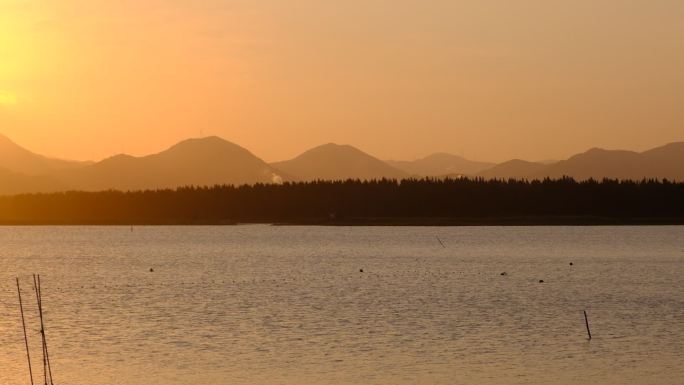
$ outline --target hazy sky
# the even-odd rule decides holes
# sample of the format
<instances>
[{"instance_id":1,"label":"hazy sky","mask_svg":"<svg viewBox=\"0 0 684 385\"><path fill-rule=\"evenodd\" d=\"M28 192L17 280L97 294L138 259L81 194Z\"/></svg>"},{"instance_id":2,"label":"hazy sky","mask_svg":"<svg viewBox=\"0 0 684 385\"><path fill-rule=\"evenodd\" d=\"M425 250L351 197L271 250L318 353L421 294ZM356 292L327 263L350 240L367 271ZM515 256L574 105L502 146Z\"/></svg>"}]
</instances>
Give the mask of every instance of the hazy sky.
<instances>
[{"instance_id":1,"label":"hazy sky","mask_svg":"<svg viewBox=\"0 0 684 385\"><path fill-rule=\"evenodd\" d=\"M202 135L218 135L246 147L266 160L282 160L325 142L349 143L383 158L413 158L442 150L481 160L499 161L517 157L535 160L565 157L593 146L640 150L684 138L684 0L344 0L0 0L0 132L38 153L78 159L97 159L119 152L141 154L158 151L182 139Z\"/></svg>"}]
</instances>

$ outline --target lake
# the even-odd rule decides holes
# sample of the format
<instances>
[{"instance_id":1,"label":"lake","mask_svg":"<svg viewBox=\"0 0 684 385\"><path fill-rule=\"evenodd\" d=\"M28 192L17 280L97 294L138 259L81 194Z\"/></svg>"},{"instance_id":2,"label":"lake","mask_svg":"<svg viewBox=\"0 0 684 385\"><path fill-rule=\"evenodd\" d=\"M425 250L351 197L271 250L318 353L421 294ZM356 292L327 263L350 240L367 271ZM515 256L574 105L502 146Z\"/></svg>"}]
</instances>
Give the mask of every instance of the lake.
<instances>
[{"instance_id":1,"label":"lake","mask_svg":"<svg viewBox=\"0 0 684 385\"><path fill-rule=\"evenodd\" d=\"M82 385L289 384L680 384L684 375L684 227L320 227L249 225L210 227L0 227L0 385L29 384L15 276L20 276L36 384L43 382L39 326L31 273L41 273L47 337L53 375L57 384ZM593 339L588 341L583 311L587 310Z\"/></svg>"}]
</instances>

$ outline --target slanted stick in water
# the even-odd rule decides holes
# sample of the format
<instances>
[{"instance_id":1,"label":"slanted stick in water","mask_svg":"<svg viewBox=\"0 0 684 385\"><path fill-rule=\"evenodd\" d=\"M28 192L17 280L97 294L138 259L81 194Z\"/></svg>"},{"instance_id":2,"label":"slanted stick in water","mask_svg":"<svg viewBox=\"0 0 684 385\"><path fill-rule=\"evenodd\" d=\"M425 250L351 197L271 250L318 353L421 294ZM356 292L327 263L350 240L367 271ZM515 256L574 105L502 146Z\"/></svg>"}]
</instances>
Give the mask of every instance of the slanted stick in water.
<instances>
[{"instance_id":1,"label":"slanted stick in water","mask_svg":"<svg viewBox=\"0 0 684 385\"><path fill-rule=\"evenodd\" d=\"M30 381L31 385L34 385L31 363L30 353L27 334L22 301L19 280L17 276L16 281L17 287L20 307L21 317L26 349L28 366L30 377Z\"/></svg>"},{"instance_id":2,"label":"slanted stick in water","mask_svg":"<svg viewBox=\"0 0 684 385\"><path fill-rule=\"evenodd\" d=\"M41 324L41 328L44 348L44 352L47 365L48 373L49 384L54 384L52 375L50 362L47 342L45 333L43 317L42 298L41 284L40 275L37 275L37 289L39 300L39 311Z\"/></svg>"},{"instance_id":3,"label":"slanted stick in water","mask_svg":"<svg viewBox=\"0 0 684 385\"><path fill-rule=\"evenodd\" d=\"M35 273L33 275L33 279L35 295L36 295L37 307L39 318L41 322L41 328L40 332L41 336L42 356L43 365L44 383L46 385L48 384L47 371L47 367L45 351L45 344L44 333L41 314L40 315L41 300L40 296L37 282Z\"/></svg>"},{"instance_id":4,"label":"slanted stick in water","mask_svg":"<svg viewBox=\"0 0 684 385\"><path fill-rule=\"evenodd\" d=\"M586 310L584 310L584 315L586 327L588 335L588 339L591 340L592 338L592 336L590 330L587 314Z\"/></svg>"}]
</instances>

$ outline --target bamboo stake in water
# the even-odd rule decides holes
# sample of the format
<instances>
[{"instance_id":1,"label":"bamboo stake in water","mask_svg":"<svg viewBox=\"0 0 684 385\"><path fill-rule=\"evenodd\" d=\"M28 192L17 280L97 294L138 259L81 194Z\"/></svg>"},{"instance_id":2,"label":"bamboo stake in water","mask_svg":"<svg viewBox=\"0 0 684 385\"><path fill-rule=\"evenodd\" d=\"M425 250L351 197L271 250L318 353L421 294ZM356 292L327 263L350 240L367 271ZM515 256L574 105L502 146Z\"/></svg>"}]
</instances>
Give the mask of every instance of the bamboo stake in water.
<instances>
[{"instance_id":1,"label":"bamboo stake in water","mask_svg":"<svg viewBox=\"0 0 684 385\"><path fill-rule=\"evenodd\" d=\"M35 273L33 276L34 289L36 297L38 314L41 321L41 328L40 332L41 336L42 358L43 363L44 385L48 385L47 376L47 366L45 354L45 345L43 327L42 322L42 318L40 314L40 308L41 304L40 303L41 299L40 298L38 286Z\"/></svg>"},{"instance_id":2,"label":"bamboo stake in water","mask_svg":"<svg viewBox=\"0 0 684 385\"><path fill-rule=\"evenodd\" d=\"M592 338L592 336L590 330L587 314L586 310L584 310L584 314L586 327L588 335L588 339L591 340Z\"/></svg>"},{"instance_id":3,"label":"bamboo stake in water","mask_svg":"<svg viewBox=\"0 0 684 385\"><path fill-rule=\"evenodd\" d=\"M42 336L45 359L47 364L49 383L54 385L50 362L47 341L45 333L43 312L42 303L42 296L40 275L37 275L37 292L39 300L39 311L41 326L41 332Z\"/></svg>"},{"instance_id":4,"label":"bamboo stake in water","mask_svg":"<svg viewBox=\"0 0 684 385\"><path fill-rule=\"evenodd\" d=\"M21 316L25 342L29 372L31 385L34 385L31 363L28 341L24 316L23 307L20 288L19 280L17 276L16 281L17 286L20 308Z\"/></svg>"},{"instance_id":5,"label":"bamboo stake in water","mask_svg":"<svg viewBox=\"0 0 684 385\"><path fill-rule=\"evenodd\" d=\"M447 248L446 247L442 241L437 235L436 238L440 244L443 248Z\"/></svg>"},{"instance_id":6,"label":"bamboo stake in water","mask_svg":"<svg viewBox=\"0 0 684 385\"><path fill-rule=\"evenodd\" d=\"M35 273L33 276L39 315L41 330L40 329L42 343L43 363L44 381L44 385L53 384L52 375L49 361L49 357L45 332L44 323L42 304L42 295L40 281L40 275L36 276Z\"/></svg>"}]
</instances>

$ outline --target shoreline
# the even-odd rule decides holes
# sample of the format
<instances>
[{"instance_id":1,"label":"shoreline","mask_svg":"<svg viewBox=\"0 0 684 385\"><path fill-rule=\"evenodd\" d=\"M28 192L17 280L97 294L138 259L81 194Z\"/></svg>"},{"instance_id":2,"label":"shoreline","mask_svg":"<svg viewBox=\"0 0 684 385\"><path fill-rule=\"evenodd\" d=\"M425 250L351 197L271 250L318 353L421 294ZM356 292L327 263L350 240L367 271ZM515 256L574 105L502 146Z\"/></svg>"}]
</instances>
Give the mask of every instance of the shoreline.
<instances>
[{"instance_id":1,"label":"shoreline","mask_svg":"<svg viewBox=\"0 0 684 385\"><path fill-rule=\"evenodd\" d=\"M362 217L333 219L323 218L301 218L289 220L242 220L238 221L224 220L190 220L184 219L170 220L136 219L128 221L116 220L14 220L0 220L0 226L227 226L250 225L293 226L384 226L393 227L416 226L453 227L479 226L648 226L684 225L684 218L625 218L574 216L572 217L490 217L482 218L460 217L453 218L447 217Z\"/></svg>"}]
</instances>

